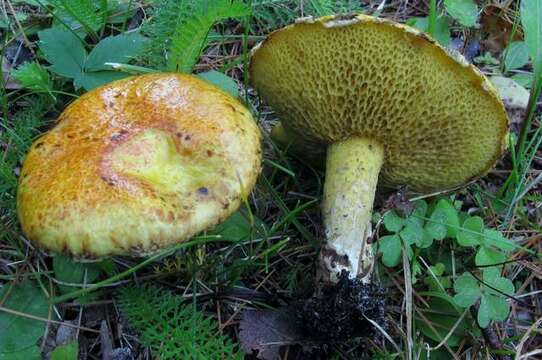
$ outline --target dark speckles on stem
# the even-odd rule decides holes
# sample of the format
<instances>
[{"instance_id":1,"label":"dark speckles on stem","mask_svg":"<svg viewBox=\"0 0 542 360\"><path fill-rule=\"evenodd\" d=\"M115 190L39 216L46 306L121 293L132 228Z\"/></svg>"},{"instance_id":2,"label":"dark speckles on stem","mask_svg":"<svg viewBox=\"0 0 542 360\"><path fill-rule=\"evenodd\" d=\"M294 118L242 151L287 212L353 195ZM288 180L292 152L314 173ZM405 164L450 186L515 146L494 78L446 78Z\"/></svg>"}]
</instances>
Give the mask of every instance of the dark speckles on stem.
<instances>
[{"instance_id":1,"label":"dark speckles on stem","mask_svg":"<svg viewBox=\"0 0 542 360\"><path fill-rule=\"evenodd\" d=\"M185 135L184 138L185 141L190 141L191 140L191 136L189 135Z\"/></svg>"},{"instance_id":2,"label":"dark speckles on stem","mask_svg":"<svg viewBox=\"0 0 542 360\"><path fill-rule=\"evenodd\" d=\"M36 149L39 148L44 145L44 142L40 142L38 143L37 143L35 147Z\"/></svg>"},{"instance_id":3,"label":"dark speckles on stem","mask_svg":"<svg viewBox=\"0 0 542 360\"><path fill-rule=\"evenodd\" d=\"M201 187L197 189L197 193L201 195L208 195L209 193L209 192L208 188L204 187Z\"/></svg>"},{"instance_id":4,"label":"dark speckles on stem","mask_svg":"<svg viewBox=\"0 0 542 360\"><path fill-rule=\"evenodd\" d=\"M212 157L214 155L213 151L209 150L207 150L206 153L208 157Z\"/></svg>"}]
</instances>

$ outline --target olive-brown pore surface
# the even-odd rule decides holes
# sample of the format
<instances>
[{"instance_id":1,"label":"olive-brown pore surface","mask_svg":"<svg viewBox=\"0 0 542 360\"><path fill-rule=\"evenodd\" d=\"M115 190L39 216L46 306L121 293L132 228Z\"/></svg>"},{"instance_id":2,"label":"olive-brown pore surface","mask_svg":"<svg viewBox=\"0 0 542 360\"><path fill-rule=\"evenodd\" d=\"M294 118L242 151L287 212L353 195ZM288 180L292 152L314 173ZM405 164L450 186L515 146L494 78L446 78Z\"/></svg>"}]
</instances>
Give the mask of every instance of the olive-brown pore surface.
<instances>
[{"instance_id":1,"label":"olive-brown pore surface","mask_svg":"<svg viewBox=\"0 0 542 360\"><path fill-rule=\"evenodd\" d=\"M389 185L408 184L413 190L422 191L441 190L456 187L487 173L494 165L504 150L508 124L506 112L491 84L477 69L450 55L425 35L410 27L358 14L354 19L343 20L339 17L328 17L298 23L272 33L253 53L250 70L252 84L278 114L285 127L296 136L327 144L355 136L377 139L385 149L385 159L380 178Z\"/></svg>"}]
</instances>

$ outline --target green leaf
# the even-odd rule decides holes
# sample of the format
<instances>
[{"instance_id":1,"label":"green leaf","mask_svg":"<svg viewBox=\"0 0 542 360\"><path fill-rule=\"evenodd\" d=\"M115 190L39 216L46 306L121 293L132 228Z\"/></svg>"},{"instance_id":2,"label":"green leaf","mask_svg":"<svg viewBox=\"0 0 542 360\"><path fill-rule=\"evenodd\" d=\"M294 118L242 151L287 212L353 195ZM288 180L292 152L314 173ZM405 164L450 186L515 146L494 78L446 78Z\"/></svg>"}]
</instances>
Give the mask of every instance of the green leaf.
<instances>
[{"instance_id":1,"label":"green leaf","mask_svg":"<svg viewBox=\"0 0 542 360\"><path fill-rule=\"evenodd\" d=\"M444 4L447 12L463 26L471 27L475 25L478 17L478 8L473 0L444 0Z\"/></svg>"},{"instance_id":2,"label":"green leaf","mask_svg":"<svg viewBox=\"0 0 542 360\"><path fill-rule=\"evenodd\" d=\"M0 311L0 353L0 359L7 359L13 353L21 351L35 346L38 340L44 333L46 323L41 321ZM0 300L5 300L2 306L9 309L22 313L39 317L47 318L49 306L48 300L41 289L33 281L27 280L23 282L15 284L5 284L0 291Z\"/></svg>"},{"instance_id":3,"label":"green leaf","mask_svg":"<svg viewBox=\"0 0 542 360\"><path fill-rule=\"evenodd\" d=\"M220 88L231 95L236 98L239 96L239 92L237 83L230 77L222 73L215 70L211 70L209 71L197 74L197 76L210 83Z\"/></svg>"},{"instance_id":4,"label":"green leaf","mask_svg":"<svg viewBox=\"0 0 542 360\"><path fill-rule=\"evenodd\" d=\"M89 33L94 33L104 25L104 17L100 10L95 7L95 4L98 4L102 1L96 0L49 0L49 3L57 9L59 13L57 16L66 17L79 24Z\"/></svg>"},{"instance_id":5,"label":"green leaf","mask_svg":"<svg viewBox=\"0 0 542 360\"><path fill-rule=\"evenodd\" d=\"M468 217L464 222L462 227L458 233L456 238L459 245L464 247L475 246L480 244L482 240L482 236L484 227L483 219L477 216L472 217Z\"/></svg>"},{"instance_id":6,"label":"green leaf","mask_svg":"<svg viewBox=\"0 0 542 360\"><path fill-rule=\"evenodd\" d=\"M74 85L76 89L83 88L88 91L92 89L106 84L113 81L122 79L131 75L123 72L113 71L96 71L94 72L87 72L83 73L79 76L74 79Z\"/></svg>"},{"instance_id":7,"label":"green leaf","mask_svg":"<svg viewBox=\"0 0 542 360\"><path fill-rule=\"evenodd\" d=\"M426 231L429 232L432 237L437 240L442 240L446 237L447 233L447 229L446 225L447 223L447 212L444 210L437 207L433 212L430 217L429 221L426 223L425 228Z\"/></svg>"},{"instance_id":8,"label":"green leaf","mask_svg":"<svg viewBox=\"0 0 542 360\"><path fill-rule=\"evenodd\" d=\"M454 327L461 314L452 303L440 298L431 297L428 302L429 306L432 311L424 314L433 326L431 327L423 320L416 318L416 326L421 330L424 335L433 340L439 342L443 340ZM450 346L457 346L468 333L471 329L465 317L456 328L446 343ZM424 357L419 359L427 359L434 360L434 354L432 351L430 356L426 358ZM449 359L449 353L448 356L443 359Z\"/></svg>"},{"instance_id":9,"label":"green leaf","mask_svg":"<svg viewBox=\"0 0 542 360\"><path fill-rule=\"evenodd\" d=\"M409 222L415 222L421 226L423 226L424 222L424 219L427 213L428 207L428 203L423 200L419 200L414 202L414 209L412 213L410 215L407 220Z\"/></svg>"},{"instance_id":10,"label":"green leaf","mask_svg":"<svg viewBox=\"0 0 542 360\"><path fill-rule=\"evenodd\" d=\"M177 23L174 31L171 37L171 46L169 47L168 70L190 73L197 62L206 43L207 36L214 23L225 19L246 16L250 14L250 8L246 4L239 0L216 0L211 4L204 2L191 13L189 18L183 19Z\"/></svg>"},{"instance_id":11,"label":"green leaf","mask_svg":"<svg viewBox=\"0 0 542 360\"><path fill-rule=\"evenodd\" d=\"M496 296L489 294L483 294L481 300L477 318L479 325L483 328L488 326L491 320L501 321L506 319L508 317L510 310L510 306L504 298Z\"/></svg>"},{"instance_id":12,"label":"green leaf","mask_svg":"<svg viewBox=\"0 0 542 360\"><path fill-rule=\"evenodd\" d=\"M418 246L424 242L425 238L424 230L422 226L417 222L408 222L405 227L401 230L399 234L404 241L409 245L415 244Z\"/></svg>"},{"instance_id":13,"label":"green leaf","mask_svg":"<svg viewBox=\"0 0 542 360\"><path fill-rule=\"evenodd\" d=\"M416 244L418 247L424 249L430 247L433 243L434 238L430 232L425 229L422 229L422 239L420 243Z\"/></svg>"},{"instance_id":14,"label":"green leaf","mask_svg":"<svg viewBox=\"0 0 542 360\"><path fill-rule=\"evenodd\" d=\"M70 342L56 347L51 355L51 360L77 360L79 351L78 343L77 339Z\"/></svg>"},{"instance_id":15,"label":"green leaf","mask_svg":"<svg viewBox=\"0 0 542 360\"><path fill-rule=\"evenodd\" d=\"M449 45L451 41L450 30L448 20L445 16L439 16L436 20L436 27L435 32L433 36L441 45L445 47ZM429 23L427 17L419 18L410 18L406 23L411 26L415 27L422 31L427 32Z\"/></svg>"},{"instance_id":16,"label":"green leaf","mask_svg":"<svg viewBox=\"0 0 542 360\"><path fill-rule=\"evenodd\" d=\"M452 204L450 200L446 199L440 199L437 203L436 208L445 213L446 219L446 228L447 232L446 236L452 238L456 237L460 227L460 223L458 211L454 205Z\"/></svg>"},{"instance_id":17,"label":"green leaf","mask_svg":"<svg viewBox=\"0 0 542 360\"><path fill-rule=\"evenodd\" d=\"M44 54L47 61L52 64L51 71L59 75L70 78L75 78L83 72L84 65L87 54L80 39L71 32L67 30L56 28L51 28L39 32L39 46Z\"/></svg>"},{"instance_id":18,"label":"green leaf","mask_svg":"<svg viewBox=\"0 0 542 360\"><path fill-rule=\"evenodd\" d=\"M532 73L516 73L518 74L514 74L511 78L512 79L519 84L524 87L528 89L532 88L533 82L533 78L534 78Z\"/></svg>"},{"instance_id":19,"label":"green leaf","mask_svg":"<svg viewBox=\"0 0 542 360\"><path fill-rule=\"evenodd\" d=\"M49 76L49 73L44 69L36 62L27 62L12 72L13 78L19 81L22 86L36 91L41 91L50 92L51 88Z\"/></svg>"},{"instance_id":20,"label":"green leaf","mask_svg":"<svg viewBox=\"0 0 542 360\"><path fill-rule=\"evenodd\" d=\"M4 353L0 352L0 360L42 360L41 351L39 345L34 345L19 351L12 353Z\"/></svg>"},{"instance_id":21,"label":"green leaf","mask_svg":"<svg viewBox=\"0 0 542 360\"><path fill-rule=\"evenodd\" d=\"M494 250L485 246L481 246L478 250L475 257L475 264L478 266L485 266L497 264L502 264L506 260L506 256L502 252Z\"/></svg>"},{"instance_id":22,"label":"green leaf","mask_svg":"<svg viewBox=\"0 0 542 360\"><path fill-rule=\"evenodd\" d=\"M506 55L504 60L505 66L505 71L509 71L520 68L527 64L529 60L529 49L524 41L516 41L509 44L505 52Z\"/></svg>"},{"instance_id":23,"label":"green leaf","mask_svg":"<svg viewBox=\"0 0 542 360\"><path fill-rule=\"evenodd\" d=\"M390 235L381 237L378 242L378 252L382 254L382 262L385 266L389 267L393 267L399 264L401 256L401 241L398 235Z\"/></svg>"},{"instance_id":24,"label":"green leaf","mask_svg":"<svg viewBox=\"0 0 542 360\"><path fill-rule=\"evenodd\" d=\"M384 225L387 231L392 232L399 232L404 225L405 221L404 219L397 214L395 210L390 210L392 211L387 212L384 217L383 220Z\"/></svg>"},{"instance_id":25,"label":"green leaf","mask_svg":"<svg viewBox=\"0 0 542 360\"><path fill-rule=\"evenodd\" d=\"M542 0L521 0L520 10L522 26L523 28L525 42L528 48L535 72L542 71L542 70L538 70L542 67Z\"/></svg>"},{"instance_id":26,"label":"green leaf","mask_svg":"<svg viewBox=\"0 0 542 360\"><path fill-rule=\"evenodd\" d=\"M85 71L91 71L112 70L109 66L103 64L107 62L128 63L133 58L142 54L147 39L141 35L136 33L130 34L122 34L115 36L110 36L100 41L94 48L89 55L85 63Z\"/></svg>"},{"instance_id":27,"label":"green leaf","mask_svg":"<svg viewBox=\"0 0 542 360\"><path fill-rule=\"evenodd\" d=\"M84 283L89 284L94 282L100 273L100 268L97 263L84 263L73 261L70 257L63 255L58 255L53 258L53 268L56 280L71 284L82 284ZM79 289L66 285L59 285L59 288L62 294L68 293Z\"/></svg>"},{"instance_id":28,"label":"green leaf","mask_svg":"<svg viewBox=\"0 0 542 360\"><path fill-rule=\"evenodd\" d=\"M480 288L478 282L470 273L465 273L457 278L454 283L454 287L455 293L454 300L457 305L461 307L468 307L476 303L479 298L481 294Z\"/></svg>"},{"instance_id":29,"label":"green leaf","mask_svg":"<svg viewBox=\"0 0 542 360\"><path fill-rule=\"evenodd\" d=\"M484 291L492 294L500 296L504 296L504 294L511 296L515 294L515 289L512 281L508 279L501 276L500 271L496 268L489 268L483 270L483 279L486 284L490 286L484 286Z\"/></svg>"},{"instance_id":30,"label":"green leaf","mask_svg":"<svg viewBox=\"0 0 542 360\"><path fill-rule=\"evenodd\" d=\"M493 246L498 248L504 251L511 251L515 249L516 245L510 240L503 236L501 232L493 229L484 229L483 243L488 246Z\"/></svg>"},{"instance_id":31,"label":"green leaf","mask_svg":"<svg viewBox=\"0 0 542 360\"><path fill-rule=\"evenodd\" d=\"M242 209L232 214L228 219L218 225L212 230L207 232L208 234L215 235L221 235L223 239L239 242L251 239L255 231L265 231L265 225L261 219L254 217L254 223L255 230L251 225L248 214L246 214L246 210Z\"/></svg>"}]
</instances>

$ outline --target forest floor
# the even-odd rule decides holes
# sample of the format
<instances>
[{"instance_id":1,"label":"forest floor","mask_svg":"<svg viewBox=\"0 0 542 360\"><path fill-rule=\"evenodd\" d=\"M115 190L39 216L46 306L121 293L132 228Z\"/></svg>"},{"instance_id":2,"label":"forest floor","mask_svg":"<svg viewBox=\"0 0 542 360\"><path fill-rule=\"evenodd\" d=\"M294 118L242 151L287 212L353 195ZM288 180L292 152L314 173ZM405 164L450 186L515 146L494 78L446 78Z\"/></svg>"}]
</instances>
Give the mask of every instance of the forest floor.
<instances>
[{"instance_id":1,"label":"forest floor","mask_svg":"<svg viewBox=\"0 0 542 360\"><path fill-rule=\"evenodd\" d=\"M0 111L0 359L227 359L231 358L296 359L542 359L542 105L542 1L463 0L425 1L233 0L194 1L154 0L4 0L0 6L1 59L3 76ZM428 30L444 46L460 53L488 77L505 79L501 90L510 118L510 149L487 176L457 191L426 195L414 194L407 189L379 189L374 206L373 242L379 248L375 273L386 310L366 334L350 334L338 339L329 328L329 338L304 333L298 319L284 319L314 294L318 254L324 233L320 211L324 172L280 148L270 137L270 129L280 120L248 84L246 68L251 48L277 29L303 17L357 11ZM65 255L50 256L22 234L17 216L16 192L22 163L32 141L53 127L57 118L69 103L97 85L128 75L171 69L164 56L181 58L176 71L206 73L212 82L240 98L252 112L263 134L263 169L254 190L239 211L217 227L187 242L147 258L115 257L95 262L77 262ZM444 226L444 233L424 245L410 238L407 225L418 210L423 212L416 231L428 231L439 211L458 223L454 231ZM104 62L121 63L118 53L132 60L118 69L103 66ZM402 249L393 255L384 247L396 241ZM89 65L92 57L106 60L94 68ZM472 243L465 240L468 232L480 235ZM324 314L331 320L341 314Z\"/></svg>"}]
</instances>

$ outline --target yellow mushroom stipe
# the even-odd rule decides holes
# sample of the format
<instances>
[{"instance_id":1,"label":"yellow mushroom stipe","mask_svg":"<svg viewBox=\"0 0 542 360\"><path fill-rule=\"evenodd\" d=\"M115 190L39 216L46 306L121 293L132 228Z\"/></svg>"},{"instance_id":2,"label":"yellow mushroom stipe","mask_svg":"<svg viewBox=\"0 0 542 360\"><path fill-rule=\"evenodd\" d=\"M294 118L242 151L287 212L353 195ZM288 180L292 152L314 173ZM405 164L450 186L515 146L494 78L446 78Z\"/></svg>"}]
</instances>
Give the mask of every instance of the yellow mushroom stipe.
<instances>
[{"instance_id":1,"label":"yellow mushroom stipe","mask_svg":"<svg viewBox=\"0 0 542 360\"><path fill-rule=\"evenodd\" d=\"M370 245L363 240L370 236L372 207L379 175L384 156L383 148L378 142L365 138L352 137L347 140L331 144L327 151L326 177L322 207L327 242L321 252L322 261L330 271L322 277L329 276L326 280L337 281L342 269L357 275L363 281L369 281L373 265L373 253ZM358 261L352 263L353 258Z\"/></svg>"},{"instance_id":2,"label":"yellow mushroom stipe","mask_svg":"<svg viewBox=\"0 0 542 360\"><path fill-rule=\"evenodd\" d=\"M460 56L449 54L427 35L413 28L390 21L363 15L349 16L328 16L317 19L307 18L274 32L252 51L249 79L260 95L277 113L281 121L272 132L273 138L313 164L325 156L327 147L326 178L323 211L327 239L322 252L321 265L332 281L342 269L369 282L373 256L367 241L370 232L368 224L377 181L392 186L407 185L409 189L419 192L440 191L459 187L484 175L492 168L505 149L508 126L507 114L494 87L479 71ZM367 151L368 143L376 150Z\"/></svg>"},{"instance_id":3,"label":"yellow mushroom stipe","mask_svg":"<svg viewBox=\"0 0 542 360\"><path fill-rule=\"evenodd\" d=\"M260 133L249 111L239 102L226 93L194 76L166 73L133 77L114 82L87 93L71 104L60 116L56 126L34 142L24 162L18 190L18 213L25 235L43 248L57 252L66 252L80 258L97 258L112 255L146 255L169 245L183 241L223 220L237 209L242 199L253 187L260 169L261 156Z\"/></svg>"}]
</instances>

